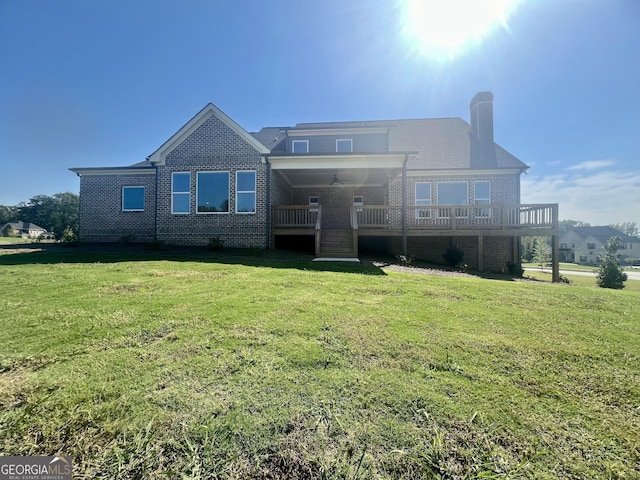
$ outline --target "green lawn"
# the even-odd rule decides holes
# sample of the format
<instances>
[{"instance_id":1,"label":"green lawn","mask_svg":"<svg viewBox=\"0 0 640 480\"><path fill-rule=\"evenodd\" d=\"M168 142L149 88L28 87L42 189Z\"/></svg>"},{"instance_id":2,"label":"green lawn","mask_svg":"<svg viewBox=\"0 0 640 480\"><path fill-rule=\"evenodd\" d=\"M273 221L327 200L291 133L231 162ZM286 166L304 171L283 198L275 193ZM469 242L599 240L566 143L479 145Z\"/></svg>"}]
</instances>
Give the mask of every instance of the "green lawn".
<instances>
[{"instance_id":1,"label":"green lawn","mask_svg":"<svg viewBox=\"0 0 640 480\"><path fill-rule=\"evenodd\" d=\"M639 479L640 445L640 293L630 290L614 291L573 285L384 272L372 266L311 263L305 255L254 252L148 251L140 247L97 249L47 246L32 254L6 248L0 249L0 332L0 455L72 455L77 478L404 478L577 478Z\"/></svg>"}]
</instances>

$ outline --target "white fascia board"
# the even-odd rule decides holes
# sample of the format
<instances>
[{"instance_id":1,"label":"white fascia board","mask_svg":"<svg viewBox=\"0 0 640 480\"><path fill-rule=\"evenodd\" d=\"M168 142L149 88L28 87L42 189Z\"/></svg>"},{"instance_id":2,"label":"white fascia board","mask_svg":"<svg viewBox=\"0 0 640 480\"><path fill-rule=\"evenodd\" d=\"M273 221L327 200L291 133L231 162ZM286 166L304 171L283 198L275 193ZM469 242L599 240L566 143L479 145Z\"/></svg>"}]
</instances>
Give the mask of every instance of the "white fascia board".
<instances>
[{"instance_id":1,"label":"white fascia board","mask_svg":"<svg viewBox=\"0 0 640 480\"><path fill-rule=\"evenodd\" d=\"M216 117L253 147L261 154L267 154L271 151L251 135L237 123L212 103L209 103L179 130L148 157L148 160L160 165L164 164L167 155L206 121L212 116Z\"/></svg>"},{"instance_id":2,"label":"white fascia board","mask_svg":"<svg viewBox=\"0 0 640 480\"><path fill-rule=\"evenodd\" d=\"M523 172L519 169L463 169L437 170L421 169L419 170L407 170L407 176L467 176L471 175L475 176L490 175L509 175L520 174Z\"/></svg>"},{"instance_id":3,"label":"white fascia board","mask_svg":"<svg viewBox=\"0 0 640 480\"><path fill-rule=\"evenodd\" d=\"M405 156L403 155L377 155L373 156L367 155L347 155L343 156L335 155L327 156L306 155L302 156L269 157L269 161L273 170L284 170L291 169L302 170L352 168L402 168Z\"/></svg>"},{"instance_id":4,"label":"white fascia board","mask_svg":"<svg viewBox=\"0 0 640 480\"><path fill-rule=\"evenodd\" d=\"M385 134L389 131L387 127L355 127L351 128L345 127L347 128L331 128L309 129L293 129L287 131L287 136L291 137L308 136L335 135L344 135L367 134Z\"/></svg>"},{"instance_id":5,"label":"white fascia board","mask_svg":"<svg viewBox=\"0 0 640 480\"><path fill-rule=\"evenodd\" d=\"M98 168L71 168L69 170L75 173L79 176L106 175L156 175L156 169L152 167L134 168L126 167Z\"/></svg>"}]
</instances>

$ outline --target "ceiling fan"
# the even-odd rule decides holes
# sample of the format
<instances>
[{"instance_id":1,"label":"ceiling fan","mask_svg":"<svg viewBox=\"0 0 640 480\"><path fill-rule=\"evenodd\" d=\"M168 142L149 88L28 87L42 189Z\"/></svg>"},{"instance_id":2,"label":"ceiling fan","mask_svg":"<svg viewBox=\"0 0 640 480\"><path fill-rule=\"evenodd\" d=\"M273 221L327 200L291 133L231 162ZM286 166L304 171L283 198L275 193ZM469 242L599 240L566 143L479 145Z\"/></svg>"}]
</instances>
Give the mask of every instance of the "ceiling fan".
<instances>
[{"instance_id":1,"label":"ceiling fan","mask_svg":"<svg viewBox=\"0 0 640 480\"><path fill-rule=\"evenodd\" d=\"M345 184L346 182L346 181L341 179L336 175L338 174L334 174L332 179L330 183L330 187L331 186L335 184Z\"/></svg>"}]
</instances>

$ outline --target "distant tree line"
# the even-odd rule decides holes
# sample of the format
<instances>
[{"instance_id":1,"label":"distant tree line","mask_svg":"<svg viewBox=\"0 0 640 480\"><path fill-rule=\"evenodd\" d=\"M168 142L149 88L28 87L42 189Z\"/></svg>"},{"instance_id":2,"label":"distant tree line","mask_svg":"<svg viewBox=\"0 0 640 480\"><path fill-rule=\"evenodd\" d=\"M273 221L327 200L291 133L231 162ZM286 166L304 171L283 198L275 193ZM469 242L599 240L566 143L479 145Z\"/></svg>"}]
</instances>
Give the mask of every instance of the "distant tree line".
<instances>
[{"instance_id":1,"label":"distant tree line","mask_svg":"<svg viewBox=\"0 0 640 480\"><path fill-rule=\"evenodd\" d=\"M57 193L51 196L45 195L37 195L33 197L27 202L22 202L15 206L8 206L0 205L0 226L10 222L15 222L19 221L37 224L51 232L55 233L56 238L62 238L65 229L69 229L77 234L78 230L79 216L79 195L67 192L65 193Z\"/></svg>"}]
</instances>

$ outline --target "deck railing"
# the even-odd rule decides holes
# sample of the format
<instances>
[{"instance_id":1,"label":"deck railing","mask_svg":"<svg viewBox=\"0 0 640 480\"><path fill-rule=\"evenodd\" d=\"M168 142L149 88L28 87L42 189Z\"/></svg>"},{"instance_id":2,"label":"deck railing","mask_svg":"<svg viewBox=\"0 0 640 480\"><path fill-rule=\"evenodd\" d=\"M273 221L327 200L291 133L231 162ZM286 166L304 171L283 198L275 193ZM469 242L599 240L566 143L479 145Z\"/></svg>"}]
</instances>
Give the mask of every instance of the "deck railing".
<instances>
[{"instance_id":1,"label":"deck railing","mask_svg":"<svg viewBox=\"0 0 640 480\"><path fill-rule=\"evenodd\" d=\"M321 219L321 215L322 207L319 205L315 206L303 205L283 205L272 207L272 223L274 228L313 228L320 231Z\"/></svg>"},{"instance_id":2,"label":"deck railing","mask_svg":"<svg viewBox=\"0 0 640 480\"><path fill-rule=\"evenodd\" d=\"M526 205L475 205L427 206L406 206L406 230L468 230L488 228L501 229L536 228L553 230L557 228L557 204L530 204ZM403 227L402 206L381 206L362 206L352 207L352 227L360 230L373 229L380 229L397 230Z\"/></svg>"}]
</instances>

